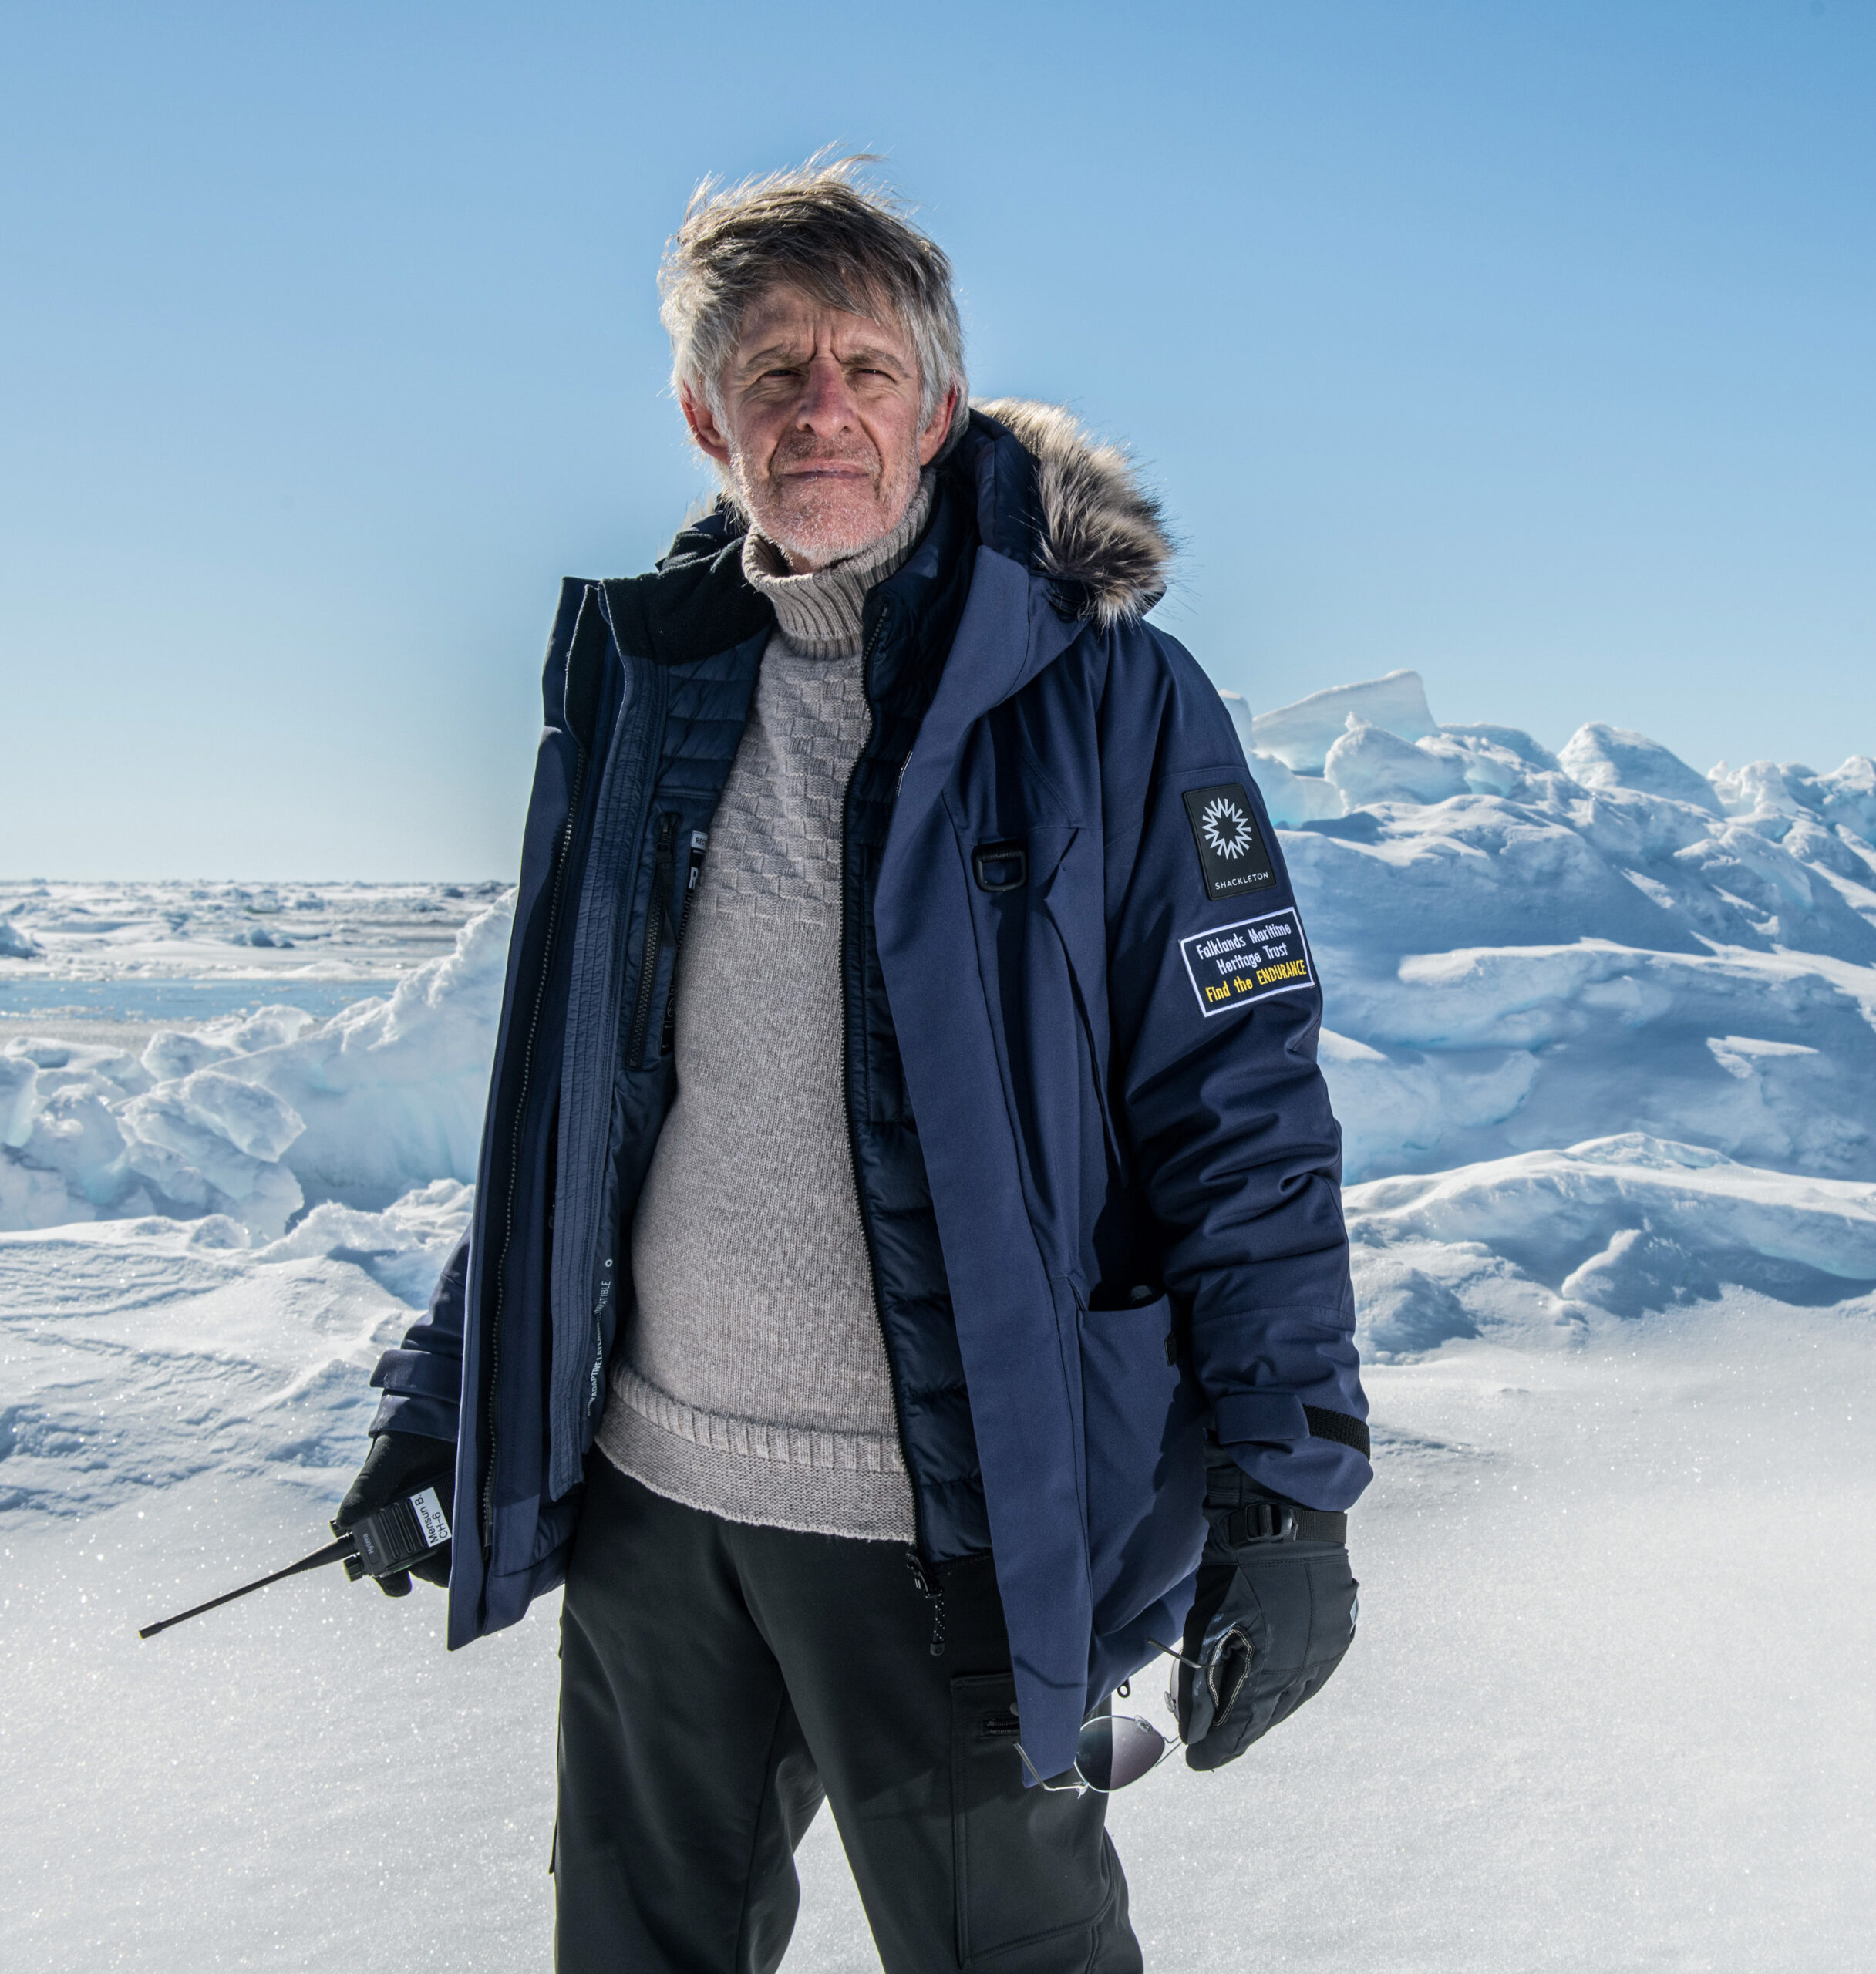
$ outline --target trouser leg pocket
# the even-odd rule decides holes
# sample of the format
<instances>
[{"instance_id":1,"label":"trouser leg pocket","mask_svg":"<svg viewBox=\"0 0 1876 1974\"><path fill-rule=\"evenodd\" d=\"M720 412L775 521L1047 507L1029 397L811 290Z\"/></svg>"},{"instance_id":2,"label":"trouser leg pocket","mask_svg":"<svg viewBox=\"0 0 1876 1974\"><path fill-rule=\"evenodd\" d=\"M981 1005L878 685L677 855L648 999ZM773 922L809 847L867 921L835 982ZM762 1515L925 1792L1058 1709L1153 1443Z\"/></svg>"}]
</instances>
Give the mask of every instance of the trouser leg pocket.
<instances>
[{"instance_id":1,"label":"trouser leg pocket","mask_svg":"<svg viewBox=\"0 0 1876 1974\"><path fill-rule=\"evenodd\" d=\"M1091 1929L1109 1900L1111 1885L1103 1797L1024 1788L1013 1679L1008 1673L958 1677L951 1682L951 1786L958 1953L961 1966L1032 1942L1039 1945L1071 1930ZM999 1974L1017 1974L1026 1961L999 1962Z\"/></svg>"}]
</instances>

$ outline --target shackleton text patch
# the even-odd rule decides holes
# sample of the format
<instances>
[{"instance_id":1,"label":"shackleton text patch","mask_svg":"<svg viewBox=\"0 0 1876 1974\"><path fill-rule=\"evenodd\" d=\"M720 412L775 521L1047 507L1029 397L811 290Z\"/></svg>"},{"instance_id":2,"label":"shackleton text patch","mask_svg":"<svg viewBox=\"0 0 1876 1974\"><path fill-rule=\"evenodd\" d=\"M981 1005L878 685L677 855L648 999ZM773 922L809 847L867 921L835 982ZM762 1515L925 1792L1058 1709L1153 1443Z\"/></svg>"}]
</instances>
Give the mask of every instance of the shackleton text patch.
<instances>
[{"instance_id":1,"label":"shackleton text patch","mask_svg":"<svg viewBox=\"0 0 1876 1974\"><path fill-rule=\"evenodd\" d=\"M1242 785L1231 783L1187 791L1183 798L1195 841L1208 898L1216 900L1268 887L1277 881L1271 861L1261 834L1252 805Z\"/></svg>"},{"instance_id":2,"label":"shackleton text patch","mask_svg":"<svg viewBox=\"0 0 1876 1974\"><path fill-rule=\"evenodd\" d=\"M1286 908L1263 917L1212 928L1181 940L1180 950L1204 1014L1207 1017L1234 1006L1315 985L1309 954L1297 914Z\"/></svg>"}]
</instances>

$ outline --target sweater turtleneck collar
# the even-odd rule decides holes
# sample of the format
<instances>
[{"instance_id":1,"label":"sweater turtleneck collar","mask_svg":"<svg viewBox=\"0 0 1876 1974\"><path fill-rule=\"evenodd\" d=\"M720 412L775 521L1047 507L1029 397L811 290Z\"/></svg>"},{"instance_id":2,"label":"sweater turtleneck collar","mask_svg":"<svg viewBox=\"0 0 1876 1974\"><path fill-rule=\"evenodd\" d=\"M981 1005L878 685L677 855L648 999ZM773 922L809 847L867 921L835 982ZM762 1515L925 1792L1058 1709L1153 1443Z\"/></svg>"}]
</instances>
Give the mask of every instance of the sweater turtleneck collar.
<instances>
[{"instance_id":1,"label":"sweater turtleneck collar","mask_svg":"<svg viewBox=\"0 0 1876 1974\"><path fill-rule=\"evenodd\" d=\"M789 573L782 551L752 527L745 539L741 563L745 578L773 605L779 630L792 650L807 656L830 659L855 657L862 648L862 611L867 593L902 566L922 533L931 510L935 475L926 468L898 526L881 540L823 570L800 575Z\"/></svg>"}]
</instances>

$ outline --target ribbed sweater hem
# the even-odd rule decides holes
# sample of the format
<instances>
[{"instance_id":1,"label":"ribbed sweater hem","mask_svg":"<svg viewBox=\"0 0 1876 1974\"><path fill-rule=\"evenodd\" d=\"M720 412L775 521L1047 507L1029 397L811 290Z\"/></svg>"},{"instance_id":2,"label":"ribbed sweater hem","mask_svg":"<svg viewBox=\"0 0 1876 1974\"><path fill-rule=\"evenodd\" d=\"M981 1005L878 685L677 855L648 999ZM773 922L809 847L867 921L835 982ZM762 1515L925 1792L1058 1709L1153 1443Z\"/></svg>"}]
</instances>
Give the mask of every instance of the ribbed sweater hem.
<instances>
[{"instance_id":1,"label":"ribbed sweater hem","mask_svg":"<svg viewBox=\"0 0 1876 1974\"><path fill-rule=\"evenodd\" d=\"M896 1436L784 1426L707 1411L674 1398L621 1364L614 1370L596 1443L615 1467L665 1497L736 1522L857 1538L911 1542L914 1538L913 1498Z\"/></svg>"}]
</instances>

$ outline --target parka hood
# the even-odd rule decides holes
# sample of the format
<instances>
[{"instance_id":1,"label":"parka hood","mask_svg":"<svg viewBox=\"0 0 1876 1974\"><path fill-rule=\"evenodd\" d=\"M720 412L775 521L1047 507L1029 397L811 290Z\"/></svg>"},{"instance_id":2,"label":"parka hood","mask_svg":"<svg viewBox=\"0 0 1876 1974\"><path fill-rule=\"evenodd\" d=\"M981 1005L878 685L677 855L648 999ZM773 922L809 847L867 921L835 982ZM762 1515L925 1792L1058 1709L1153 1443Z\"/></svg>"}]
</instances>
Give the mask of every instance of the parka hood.
<instances>
[{"instance_id":1,"label":"parka hood","mask_svg":"<svg viewBox=\"0 0 1876 1974\"><path fill-rule=\"evenodd\" d=\"M973 401L972 412L1005 429L1032 462L1033 537L1030 565L1052 581L1077 615L1093 616L1103 628L1144 613L1164 595L1174 551L1159 501L1143 486L1134 464L1118 447L1095 441L1068 409L1038 401L998 399Z\"/></svg>"}]
</instances>

